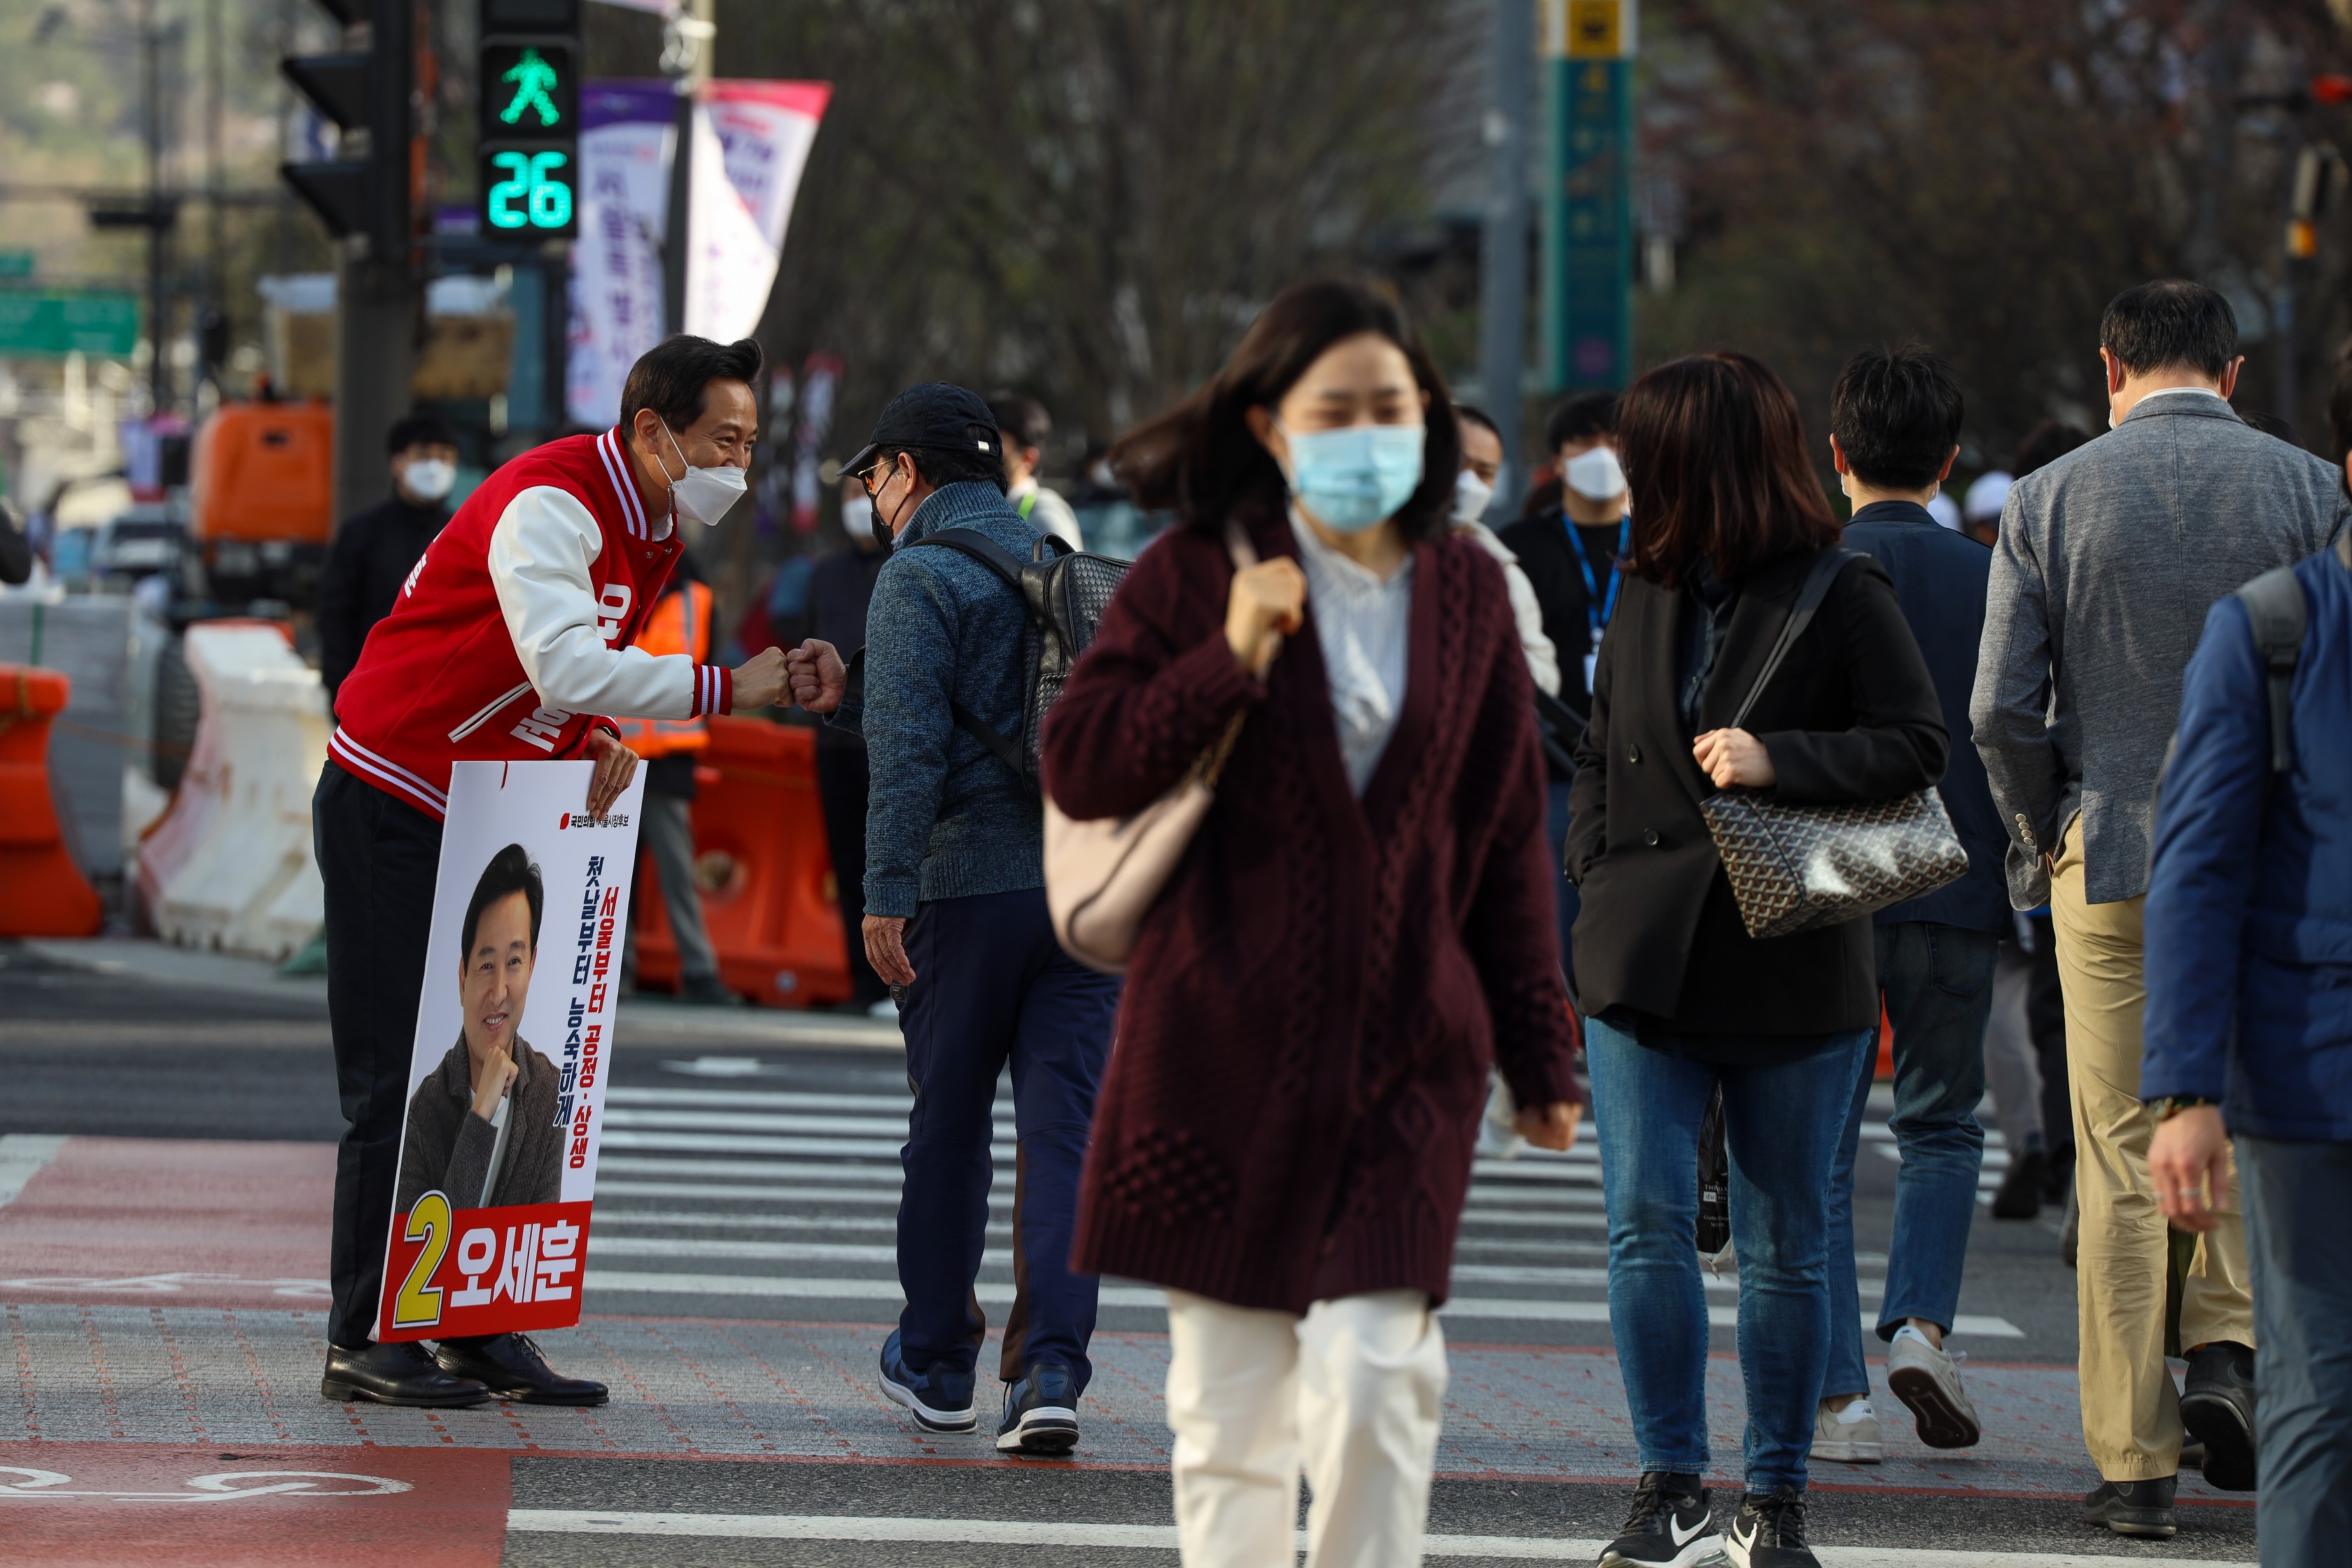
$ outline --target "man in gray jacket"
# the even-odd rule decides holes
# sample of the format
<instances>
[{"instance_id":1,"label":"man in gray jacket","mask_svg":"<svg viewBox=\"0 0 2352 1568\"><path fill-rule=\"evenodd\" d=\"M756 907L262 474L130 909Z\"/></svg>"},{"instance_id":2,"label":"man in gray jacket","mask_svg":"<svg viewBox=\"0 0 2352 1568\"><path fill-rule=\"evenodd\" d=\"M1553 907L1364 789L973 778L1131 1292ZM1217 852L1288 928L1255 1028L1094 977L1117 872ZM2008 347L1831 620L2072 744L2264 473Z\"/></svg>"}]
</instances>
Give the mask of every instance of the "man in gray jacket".
<instances>
[{"instance_id":1,"label":"man in gray jacket","mask_svg":"<svg viewBox=\"0 0 2352 1568\"><path fill-rule=\"evenodd\" d=\"M2128 289L2109 304L2100 329L2112 431L2016 483L2005 504L1970 713L2006 836L2009 890L2016 909L2051 905L2063 989L2078 1163L2081 1396L2086 1445L2105 1481L2086 1500L2086 1520L2123 1534L2168 1536L2183 1431L2205 1444L2207 1481L2234 1490L2252 1488L2252 1327L2242 1228L2233 1204L2198 1245L2182 1285L2179 1342L2189 1363L2185 1389L2177 1396L2165 1362L2168 1239L2147 1160L2154 1128L2172 1106L2142 1104L2139 1094L2144 974L2141 924L2157 783L2208 606L2257 574L2322 549L2347 510L2335 467L2246 426L2228 404L2239 369L2234 317L2221 294L2193 282L2166 279Z\"/></svg>"}]
</instances>

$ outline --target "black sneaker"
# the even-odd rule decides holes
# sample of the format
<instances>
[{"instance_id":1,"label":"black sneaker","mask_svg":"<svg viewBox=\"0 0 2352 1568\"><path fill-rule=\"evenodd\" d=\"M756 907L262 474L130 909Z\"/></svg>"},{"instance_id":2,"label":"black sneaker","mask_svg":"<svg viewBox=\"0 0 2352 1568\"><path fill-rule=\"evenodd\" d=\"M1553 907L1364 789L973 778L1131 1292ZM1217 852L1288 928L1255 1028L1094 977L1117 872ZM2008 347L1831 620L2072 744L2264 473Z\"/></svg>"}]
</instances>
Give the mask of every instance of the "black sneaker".
<instances>
[{"instance_id":1,"label":"black sneaker","mask_svg":"<svg viewBox=\"0 0 2352 1568\"><path fill-rule=\"evenodd\" d=\"M1708 1493L1698 1476L1646 1471L1640 1479L1633 1505L1619 1536L1602 1551L1597 1568L1687 1568L1713 1555L1722 1548L1722 1538L1714 1527Z\"/></svg>"},{"instance_id":2,"label":"black sneaker","mask_svg":"<svg viewBox=\"0 0 2352 1568\"><path fill-rule=\"evenodd\" d=\"M2252 1349L2232 1342L2215 1342L2190 1354L2179 1405L2180 1419L2191 1440L2203 1446L2202 1473L2209 1483L2223 1490L2252 1491L2256 1488L2256 1459L2253 1429L2255 1405Z\"/></svg>"},{"instance_id":3,"label":"black sneaker","mask_svg":"<svg viewBox=\"0 0 2352 1568\"><path fill-rule=\"evenodd\" d=\"M1806 1544L1804 1530L1804 1495L1792 1488L1784 1487L1769 1493L1747 1493L1725 1539L1725 1554L1737 1568L1820 1568L1818 1560Z\"/></svg>"},{"instance_id":4,"label":"black sneaker","mask_svg":"<svg viewBox=\"0 0 2352 1568\"><path fill-rule=\"evenodd\" d=\"M2038 1215L2048 1174L2049 1157L2042 1149L2034 1148L2012 1154L2011 1162L1993 1198L1990 1211L1997 1219L2033 1219Z\"/></svg>"},{"instance_id":5,"label":"black sneaker","mask_svg":"<svg viewBox=\"0 0 2352 1568\"><path fill-rule=\"evenodd\" d=\"M2104 1527L2118 1535L2152 1538L2171 1538L2177 1531L2173 1508L2178 1477L2168 1477L2133 1481L2105 1481L2084 1498L2084 1522Z\"/></svg>"},{"instance_id":6,"label":"black sneaker","mask_svg":"<svg viewBox=\"0 0 2352 1568\"><path fill-rule=\"evenodd\" d=\"M1079 1436L1075 1410L1076 1396L1070 1370L1059 1363L1045 1363L1031 1367L1015 1384L1007 1388L1004 1414L995 1443L999 1450L1050 1458L1066 1456L1075 1447Z\"/></svg>"}]
</instances>

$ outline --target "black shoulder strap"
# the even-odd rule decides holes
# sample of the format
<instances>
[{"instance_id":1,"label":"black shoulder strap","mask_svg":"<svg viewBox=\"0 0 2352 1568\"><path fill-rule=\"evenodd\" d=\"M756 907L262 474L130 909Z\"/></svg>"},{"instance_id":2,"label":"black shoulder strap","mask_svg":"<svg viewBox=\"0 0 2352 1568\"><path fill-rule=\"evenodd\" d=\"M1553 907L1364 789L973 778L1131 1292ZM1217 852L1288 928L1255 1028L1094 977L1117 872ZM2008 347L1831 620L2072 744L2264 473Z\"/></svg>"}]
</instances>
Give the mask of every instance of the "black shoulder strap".
<instances>
[{"instance_id":1,"label":"black shoulder strap","mask_svg":"<svg viewBox=\"0 0 2352 1568\"><path fill-rule=\"evenodd\" d=\"M1018 592L1022 590L1022 562L1011 552L978 531L970 529L950 529L909 542L911 546L931 545L953 549L982 563Z\"/></svg>"},{"instance_id":2,"label":"black shoulder strap","mask_svg":"<svg viewBox=\"0 0 2352 1568\"><path fill-rule=\"evenodd\" d=\"M2235 595L2247 611L2254 647L2267 665L2273 773L2289 773L2294 757L2291 726L2291 686L2306 626L2307 613L2304 589L2292 566L2268 571L2236 590Z\"/></svg>"},{"instance_id":3,"label":"black shoulder strap","mask_svg":"<svg viewBox=\"0 0 2352 1568\"><path fill-rule=\"evenodd\" d=\"M1810 624L1841 570L1862 553L1835 545L1822 552L1811 568L1779 636L1748 694L1727 728L1743 729L1748 716L1797 639Z\"/></svg>"},{"instance_id":4,"label":"black shoulder strap","mask_svg":"<svg viewBox=\"0 0 2352 1568\"><path fill-rule=\"evenodd\" d=\"M1018 746L961 703L951 700L950 705L953 721L1002 761L1034 789L1034 785L1030 779L1025 761Z\"/></svg>"}]
</instances>

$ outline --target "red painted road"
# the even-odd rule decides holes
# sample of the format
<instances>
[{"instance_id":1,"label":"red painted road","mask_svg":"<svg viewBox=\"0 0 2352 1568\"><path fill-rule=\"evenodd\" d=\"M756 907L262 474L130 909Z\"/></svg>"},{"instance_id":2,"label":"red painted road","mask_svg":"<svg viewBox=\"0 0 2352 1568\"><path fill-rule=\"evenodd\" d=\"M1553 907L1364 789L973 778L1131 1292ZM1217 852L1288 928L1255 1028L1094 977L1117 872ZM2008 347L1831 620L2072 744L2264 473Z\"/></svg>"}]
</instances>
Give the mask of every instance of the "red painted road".
<instances>
[{"instance_id":1,"label":"red painted road","mask_svg":"<svg viewBox=\"0 0 2352 1568\"><path fill-rule=\"evenodd\" d=\"M324 1307L335 1151L332 1144L121 1139L74 1137L0 1214L0 1293L13 1300L222 1307Z\"/></svg>"}]
</instances>

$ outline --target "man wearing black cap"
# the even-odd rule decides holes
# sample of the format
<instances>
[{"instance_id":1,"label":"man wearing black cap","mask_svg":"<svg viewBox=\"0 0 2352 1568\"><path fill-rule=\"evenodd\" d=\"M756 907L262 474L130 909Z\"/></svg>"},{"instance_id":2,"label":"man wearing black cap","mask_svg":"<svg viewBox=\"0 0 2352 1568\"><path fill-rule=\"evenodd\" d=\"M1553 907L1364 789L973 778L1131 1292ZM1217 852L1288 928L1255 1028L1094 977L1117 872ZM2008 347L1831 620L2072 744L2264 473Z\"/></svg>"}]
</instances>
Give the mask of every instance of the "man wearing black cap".
<instances>
[{"instance_id":1,"label":"man wearing black cap","mask_svg":"<svg viewBox=\"0 0 2352 1568\"><path fill-rule=\"evenodd\" d=\"M1097 1280L1068 1268L1079 1174L1118 985L1074 962L1055 942L1042 883L1042 805L1024 778L974 734L982 724L1020 744L1033 632L1023 595L980 561L951 547L915 548L959 530L977 533L1025 562L1041 533L1006 501L1002 436L985 402L964 388L931 383L901 393L845 471L862 480L894 552L877 578L858 689L850 692L836 649L814 639L789 656L796 700L862 732L870 767L864 938L873 966L898 994L913 1091L897 1247L907 1309L881 1351L882 1390L929 1430L960 1431L974 1426L974 1368L985 1325L973 1289L984 1252L994 1082L1011 1061L1019 1151L1013 1259L1021 1301L1007 1322L1000 1374L1007 1388L1000 1451L1065 1454L1076 1443L1076 1404L1091 1371L1086 1352L1096 1317Z\"/></svg>"},{"instance_id":2,"label":"man wearing black cap","mask_svg":"<svg viewBox=\"0 0 2352 1568\"><path fill-rule=\"evenodd\" d=\"M428 410L402 418L392 426L387 441L393 493L383 503L344 521L331 542L321 573L317 616L323 682L332 697L356 663L370 629L390 611L399 588L449 517L447 499L457 476L457 436L445 416Z\"/></svg>"}]
</instances>

